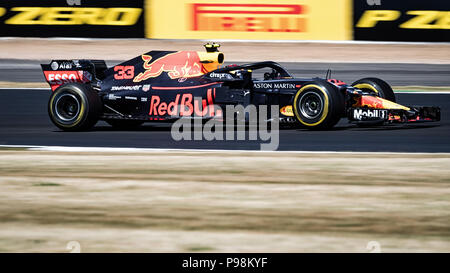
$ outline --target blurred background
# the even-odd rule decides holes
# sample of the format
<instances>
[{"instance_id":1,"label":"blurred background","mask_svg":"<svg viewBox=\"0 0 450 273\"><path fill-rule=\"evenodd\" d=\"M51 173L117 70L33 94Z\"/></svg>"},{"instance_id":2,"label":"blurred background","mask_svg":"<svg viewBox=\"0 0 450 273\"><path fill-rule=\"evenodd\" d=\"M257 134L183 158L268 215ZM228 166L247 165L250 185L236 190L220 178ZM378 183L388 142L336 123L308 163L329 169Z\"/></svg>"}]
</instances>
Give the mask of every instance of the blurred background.
<instances>
[{"instance_id":1,"label":"blurred background","mask_svg":"<svg viewBox=\"0 0 450 273\"><path fill-rule=\"evenodd\" d=\"M390 41L429 42L450 42L448 30L448 2L433 0L428 1L412 0L408 1L358 0L248 0L244 1L234 0L225 1L217 0L169 0L165 1L151 0L132 0L128 1L112 0L47 0L43 1L18 0L3 2L0 7L1 37L69 37L92 38L141 38L164 39L192 39L277 40Z\"/></svg>"}]
</instances>

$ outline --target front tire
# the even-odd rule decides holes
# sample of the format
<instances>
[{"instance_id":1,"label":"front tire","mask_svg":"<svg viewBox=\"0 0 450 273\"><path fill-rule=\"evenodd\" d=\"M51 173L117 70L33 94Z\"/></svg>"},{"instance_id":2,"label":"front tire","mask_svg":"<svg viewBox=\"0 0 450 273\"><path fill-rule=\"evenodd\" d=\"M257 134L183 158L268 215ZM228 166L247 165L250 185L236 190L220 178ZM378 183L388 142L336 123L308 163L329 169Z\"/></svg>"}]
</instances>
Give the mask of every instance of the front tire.
<instances>
[{"instance_id":1,"label":"front tire","mask_svg":"<svg viewBox=\"0 0 450 273\"><path fill-rule=\"evenodd\" d=\"M61 86L54 91L50 98L48 106L48 111L51 121L59 128L65 131L81 131L90 129L97 123L102 109L102 103L97 93L87 85L79 83L69 83Z\"/></svg>"},{"instance_id":2,"label":"front tire","mask_svg":"<svg viewBox=\"0 0 450 273\"><path fill-rule=\"evenodd\" d=\"M390 85L386 82L380 79L376 78L363 78L353 83L352 86L359 89L372 92L376 94L378 96L393 102L397 102L396 101L395 95Z\"/></svg>"},{"instance_id":3,"label":"front tire","mask_svg":"<svg viewBox=\"0 0 450 273\"><path fill-rule=\"evenodd\" d=\"M316 81L303 85L297 92L294 97L293 106L294 114L299 122L305 127L309 129L330 129L344 116L345 108L345 102L344 95L333 85L323 80L316 80Z\"/></svg>"}]
</instances>

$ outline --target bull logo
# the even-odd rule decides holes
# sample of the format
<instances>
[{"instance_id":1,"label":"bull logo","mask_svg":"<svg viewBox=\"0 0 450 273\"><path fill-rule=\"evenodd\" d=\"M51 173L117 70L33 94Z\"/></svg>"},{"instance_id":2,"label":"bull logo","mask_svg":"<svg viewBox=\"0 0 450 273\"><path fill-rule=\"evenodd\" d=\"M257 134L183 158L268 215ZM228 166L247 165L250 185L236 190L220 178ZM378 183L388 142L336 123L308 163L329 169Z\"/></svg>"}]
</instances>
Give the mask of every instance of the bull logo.
<instances>
[{"instance_id":1,"label":"bull logo","mask_svg":"<svg viewBox=\"0 0 450 273\"><path fill-rule=\"evenodd\" d=\"M178 51L180 52L171 53L152 61L152 56L146 55L141 56L144 62L143 67L146 71L139 73L133 80L133 82L140 82L152 78L157 77L163 73L163 72L167 72L168 76L172 79L194 77L203 75L202 66L200 59L197 53L192 51Z\"/></svg>"}]
</instances>

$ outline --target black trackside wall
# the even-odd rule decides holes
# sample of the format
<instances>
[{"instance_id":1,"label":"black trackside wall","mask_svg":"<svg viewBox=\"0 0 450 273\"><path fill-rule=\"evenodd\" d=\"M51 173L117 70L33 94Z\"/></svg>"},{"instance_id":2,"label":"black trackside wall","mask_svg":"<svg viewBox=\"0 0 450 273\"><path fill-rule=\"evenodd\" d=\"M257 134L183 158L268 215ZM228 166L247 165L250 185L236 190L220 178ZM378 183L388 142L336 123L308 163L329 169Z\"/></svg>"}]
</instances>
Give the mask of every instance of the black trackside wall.
<instances>
[{"instance_id":1,"label":"black trackside wall","mask_svg":"<svg viewBox=\"0 0 450 273\"><path fill-rule=\"evenodd\" d=\"M0 36L5 37L76 37L99 38L144 38L144 0L15 0L13 1L0 1Z\"/></svg>"},{"instance_id":2,"label":"black trackside wall","mask_svg":"<svg viewBox=\"0 0 450 273\"><path fill-rule=\"evenodd\" d=\"M439 42L450 42L450 0L353 0L354 8L353 18L354 30L354 40L396 41Z\"/></svg>"}]
</instances>

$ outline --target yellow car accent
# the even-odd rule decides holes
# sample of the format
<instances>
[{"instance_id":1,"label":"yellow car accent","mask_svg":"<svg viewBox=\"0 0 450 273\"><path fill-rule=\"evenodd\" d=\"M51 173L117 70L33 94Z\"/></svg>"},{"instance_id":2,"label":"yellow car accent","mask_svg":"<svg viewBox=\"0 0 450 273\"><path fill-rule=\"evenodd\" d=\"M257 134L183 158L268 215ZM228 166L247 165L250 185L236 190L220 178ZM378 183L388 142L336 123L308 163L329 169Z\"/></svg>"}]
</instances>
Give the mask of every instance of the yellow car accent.
<instances>
[{"instance_id":1,"label":"yellow car accent","mask_svg":"<svg viewBox=\"0 0 450 273\"><path fill-rule=\"evenodd\" d=\"M383 98L378 98L382 100L384 110L385 109L394 109L399 110L397 109L406 110L410 110L410 108L404 106L390 101Z\"/></svg>"},{"instance_id":2,"label":"yellow car accent","mask_svg":"<svg viewBox=\"0 0 450 273\"><path fill-rule=\"evenodd\" d=\"M369 84L365 83L359 83L361 84L357 84L352 87L354 87L360 89L370 89L370 90L375 92L377 94L379 93L377 89L373 86Z\"/></svg>"},{"instance_id":3,"label":"yellow car accent","mask_svg":"<svg viewBox=\"0 0 450 273\"><path fill-rule=\"evenodd\" d=\"M280 109L280 113L286 116L294 116L293 109L292 110L292 105L288 105L286 106L285 106Z\"/></svg>"},{"instance_id":4,"label":"yellow car accent","mask_svg":"<svg viewBox=\"0 0 450 273\"><path fill-rule=\"evenodd\" d=\"M304 86L299 90L295 96L294 101L294 113L298 120L303 124L311 127L316 126L322 123L327 116L328 114L329 101L327 92L321 87L317 85L313 84L309 84ZM299 114L297 107L297 101L299 97L300 94L308 88L315 88L319 90L323 93L325 98L324 105L324 109L321 118L317 122L310 124L312 123L307 123L302 120Z\"/></svg>"},{"instance_id":5,"label":"yellow car accent","mask_svg":"<svg viewBox=\"0 0 450 273\"><path fill-rule=\"evenodd\" d=\"M207 72L210 72L217 69L223 64L224 60L224 54L221 52L202 52L198 51L197 53L200 59L200 61Z\"/></svg>"}]
</instances>

